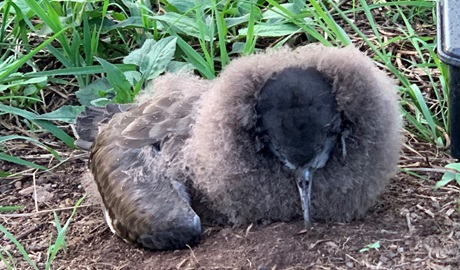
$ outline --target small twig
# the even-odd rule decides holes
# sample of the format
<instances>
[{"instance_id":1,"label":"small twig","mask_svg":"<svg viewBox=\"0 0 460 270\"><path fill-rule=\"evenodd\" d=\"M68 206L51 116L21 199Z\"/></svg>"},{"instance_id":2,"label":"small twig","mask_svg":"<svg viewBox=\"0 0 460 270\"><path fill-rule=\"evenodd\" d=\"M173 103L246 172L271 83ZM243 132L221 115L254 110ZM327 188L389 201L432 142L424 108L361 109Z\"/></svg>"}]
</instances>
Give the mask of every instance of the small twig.
<instances>
[{"instance_id":1,"label":"small twig","mask_svg":"<svg viewBox=\"0 0 460 270\"><path fill-rule=\"evenodd\" d=\"M74 124L70 124L70 126L74 136L78 139L80 139L80 137L78 133Z\"/></svg>"},{"instance_id":2,"label":"small twig","mask_svg":"<svg viewBox=\"0 0 460 270\"><path fill-rule=\"evenodd\" d=\"M446 173L447 172L457 172L457 171L453 169L438 167L440 168L417 168L401 166L399 167L404 168L407 170L412 171L430 172Z\"/></svg>"},{"instance_id":3,"label":"small twig","mask_svg":"<svg viewBox=\"0 0 460 270\"><path fill-rule=\"evenodd\" d=\"M40 224L36 226L25 231L16 237L17 240L20 240L24 238L28 235L42 228L44 224Z\"/></svg>"},{"instance_id":4,"label":"small twig","mask_svg":"<svg viewBox=\"0 0 460 270\"><path fill-rule=\"evenodd\" d=\"M70 207L66 207L57 209L46 210L42 210L37 212L28 213L14 214L0 214L0 218L4 218L4 217L8 218L13 217L27 217L34 216L36 215L49 213L55 211L60 211L73 210L74 208L74 206ZM93 207L94 205L92 204L88 204L90 205L82 205L78 206L78 208L89 207Z\"/></svg>"},{"instance_id":5,"label":"small twig","mask_svg":"<svg viewBox=\"0 0 460 270\"><path fill-rule=\"evenodd\" d=\"M440 187L439 190L449 191L456 192L460 192L460 188L459 188L455 186L442 186L444 187Z\"/></svg>"},{"instance_id":6,"label":"small twig","mask_svg":"<svg viewBox=\"0 0 460 270\"><path fill-rule=\"evenodd\" d=\"M416 207L421 210L426 214L430 216L431 218L435 218L435 215L429 210L424 208L419 204L417 204Z\"/></svg>"},{"instance_id":7,"label":"small twig","mask_svg":"<svg viewBox=\"0 0 460 270\"><path fill-rule=\"evenodd\" d=\"M406 143L404 143L403 146L404 147L410 151L421 157L423 157L423 155L421 154L419 154L421 153L413 148L413 147Z\"/></svg>"},{"instance_id":8,"label":"small twig","mask_svg":"<svg viewBox=\"0 0 460 270\"><path fill-rule=\"evenodd\" d=\"M346 256L360 265L363 265L363 263L359 261L350 255L345 253Z\"/></svg>"},{"instance_id":9,"label":"small twig","mask_svg":"<svg viewBox=\"0 0 460 270\"><path fill-rule=\"evenodd\" d=\"M36 180L36 173L38 170L39 169L35 170L33 174L32 173L33 181L34 197L34 203L36 212L39 212L38 205L37 197Z\"/></svg>"},{"instance_id":10,"label":"small twig","mask_svg":"<svg viewBox=\"0 0 460 270\"><path fill-rule=\"evenodd\" d=\"M319 240L314 243L310 245L309 245L308 249L310 250L314 249L317 245L328 242L333 242L333 240L331 239L322 239L324 240Z\"/></svg>"},{"instance_id":11,"label":"small twig","mask_svg":"<svg viewBox=\"0 0 460 270\"><path fill-rule=\"evenodd\" d=\"M247 238L252 227L253 227L253 223L251 223L247 228L244 236L246 237L244 238Z\"/></svg>"},{"instance_id":12,"label":"small twig","mask_svg":"<svg viewBox=\"0 0 460 270\"><path fill-rule=\"evenodd\" d=\"M35 252L43 251L47 249L49 247L42 245L44 246L30 246L29 245L28 250Z\"/></svg>"},{"instance_id":13,"label":"small twig","mask_svg":"<svg viewBox=\"0 0 460 270\"><path fill-rule=\"evenodd\" d=\"M412 234L414 231L415 230L411 223L411 221L410 214L408 210L406 210L406 221L409 233Z\"/></svg>"},{"instance_id":14,"label":"small twig","mask_svg":"<svg viewBox=\"0 0 460 270\"><path fill-rule=\"evenodd\" d=\"M423 244L423 246L428 252L428 256L429 258L437 263L450 264L455 264L459 262L460 256L458 255L454 256L456 257L450 258L445 257L438 259L440 258L435 258L433 255L433 251L434 249L427 244Z\"/></svg>"},{"instance_id":15,"label":"small twig","mask_svg":"<svg viewBox=\"0 0 460 270\"><path fill-rule=\"evenodd\" d=\"M192 246L186 245L187 247L190 251L190 258L192 258L195 264L196 265L200 265L198 260L192 248L190 247Z\"/></svg>"}]
</instances>

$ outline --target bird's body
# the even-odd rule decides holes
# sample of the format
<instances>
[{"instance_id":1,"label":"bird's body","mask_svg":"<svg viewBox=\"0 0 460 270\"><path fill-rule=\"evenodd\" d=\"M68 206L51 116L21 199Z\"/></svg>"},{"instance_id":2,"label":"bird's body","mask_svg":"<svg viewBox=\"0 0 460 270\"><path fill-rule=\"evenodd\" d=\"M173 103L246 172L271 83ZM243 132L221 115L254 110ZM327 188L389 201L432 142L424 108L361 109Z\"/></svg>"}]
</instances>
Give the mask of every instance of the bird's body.
<instances>
[{"instance_id":1,"label":"bird's body","mask_svg":"<svg viewBox=\"0 0 460 270\"><path fill-rule=\"evenodd\" d=\"M400 148L400 122L394 85L385 75L374 67L370 60L353 48L327 48L317 45L309 45L292 51L287 48L234 60L215 81L201 80L191 76L169 74L157 79L153 86L153 96L147 93L125 112L115 114L111 120L101 128L101 133L82 138L79 142L95 140L91 147L90 168L114 230L122 238L152 249L180 248L196 242L200 233L200 222L224 225L238 225L292 220L302 215L302 207L297 195L299 174L315 171L311 191L311 216L316 221L347 221L362 216L382 192L395 172ZM78 119L81 127L93 125L98 118L89 112Z\"/></svg>"}]
</instances>

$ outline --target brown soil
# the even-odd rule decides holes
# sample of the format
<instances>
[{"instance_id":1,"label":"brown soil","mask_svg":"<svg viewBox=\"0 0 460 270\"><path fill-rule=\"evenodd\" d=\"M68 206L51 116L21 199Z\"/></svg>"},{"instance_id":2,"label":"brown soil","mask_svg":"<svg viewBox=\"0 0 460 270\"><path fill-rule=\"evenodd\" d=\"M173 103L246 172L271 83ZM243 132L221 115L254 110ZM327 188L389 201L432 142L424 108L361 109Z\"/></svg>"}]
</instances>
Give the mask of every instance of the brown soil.
<instances>
[{"instance_id":1,"label":"brown soil","mask_svg":"<svg viewBox=\"0 0 460 270\"><path fill-rule=\"evenodd\" d=\"M444 187L437 191L433 190L434 180L440 180L439 167L432 164L442 165L447 159L445 155L437 153L427 146L417 145L418 152L409 151L401 158L401 168L425 167L423 175L429 180L423 180L401 173L395 178L387 191L365 219L346 224L315 224L311 230L303 230L301 221L272 224L264 227L228 228L204 227L203 238L198 246L189 249L165 252L154 252L134 247L113 236L104 223L99 207L84 201L71 223L66 235L67 248L65 252L60 252L53 264L53 269L370 269L458 269L460 265L460 233L459 214L456 209L460 189L455 186ZM0 181L0 205L24 205L24 210L0 215L1 222L22 244L35 262L42 268L48 246L57 237L51 209L55 209L60 221L64 224L77 200L83 196L84 192L80 184L82 174L86 169L86 154L77 151L65 154L70 160L48 173L30 173ZM14 245L1 234L0 245L15 256L18 269L27 269L27 265ZM37 203L39 213L35 209L35 200L31 194L26 194L27 188L34 185L40 190L44 190L53 196L44 203ZM363 250L367 245L380 242L380 248ZM27 151L38 156L39 149L34 152L28 145ZM2 168L12 165L3 163Z\"/></svg>"}]
</instances>

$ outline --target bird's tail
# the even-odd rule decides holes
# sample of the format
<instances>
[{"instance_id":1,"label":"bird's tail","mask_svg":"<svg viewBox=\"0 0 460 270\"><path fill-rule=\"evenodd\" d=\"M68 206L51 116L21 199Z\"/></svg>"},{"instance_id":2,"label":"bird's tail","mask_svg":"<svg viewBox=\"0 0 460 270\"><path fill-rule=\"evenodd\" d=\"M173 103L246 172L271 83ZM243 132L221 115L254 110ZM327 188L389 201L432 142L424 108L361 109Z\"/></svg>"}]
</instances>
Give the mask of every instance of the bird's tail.
<instances>
[{"instance_id":1,"label":"bird's tail","mask_svg":"<svg viewBox=\"0 0 460 270\"><path fill-rule=\"evenodd\" d=\"M76 134L77 140L75 141L75 145L80 148L85 150L89 150L93 142L99 133L100 129L100 125L108 123L112 117L116 114L127 110L131 105L125 104L108 104L104 107L87 106L83 112L77 117L76 122Z\"/></svg>"}]
</instances>

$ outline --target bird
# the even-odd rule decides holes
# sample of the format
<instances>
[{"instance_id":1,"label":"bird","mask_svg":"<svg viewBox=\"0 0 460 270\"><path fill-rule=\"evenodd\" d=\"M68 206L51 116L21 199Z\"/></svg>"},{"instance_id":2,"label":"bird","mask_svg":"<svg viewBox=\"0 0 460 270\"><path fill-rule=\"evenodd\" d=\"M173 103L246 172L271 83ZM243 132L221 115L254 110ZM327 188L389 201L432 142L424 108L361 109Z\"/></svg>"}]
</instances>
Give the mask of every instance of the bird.
<instances>
[{"instance_id":1,"label":"bird","mask_svg":"<svg viewBox=\"0 0 460 270\"><path fill-rule=\"evenodd\" d=\"M303 219L307 228L314 222L347 222L362 217L385 190L391 178L395 176L402 142L402 124L395 81L374 65L371 59L351 45L341 48L310 44L293 49L284 47L234 59L215 80L205 80L191 74L166 74L159 77L130 105L111 105L105 108L87 108L77 119L77 146L90 151L89 162L93 187L101 197L106 221L113 232L125 241L153 250L178 249L197 244L200 240L202 223L229 226L237 226Z\"/></svg>"}]
</instances>

